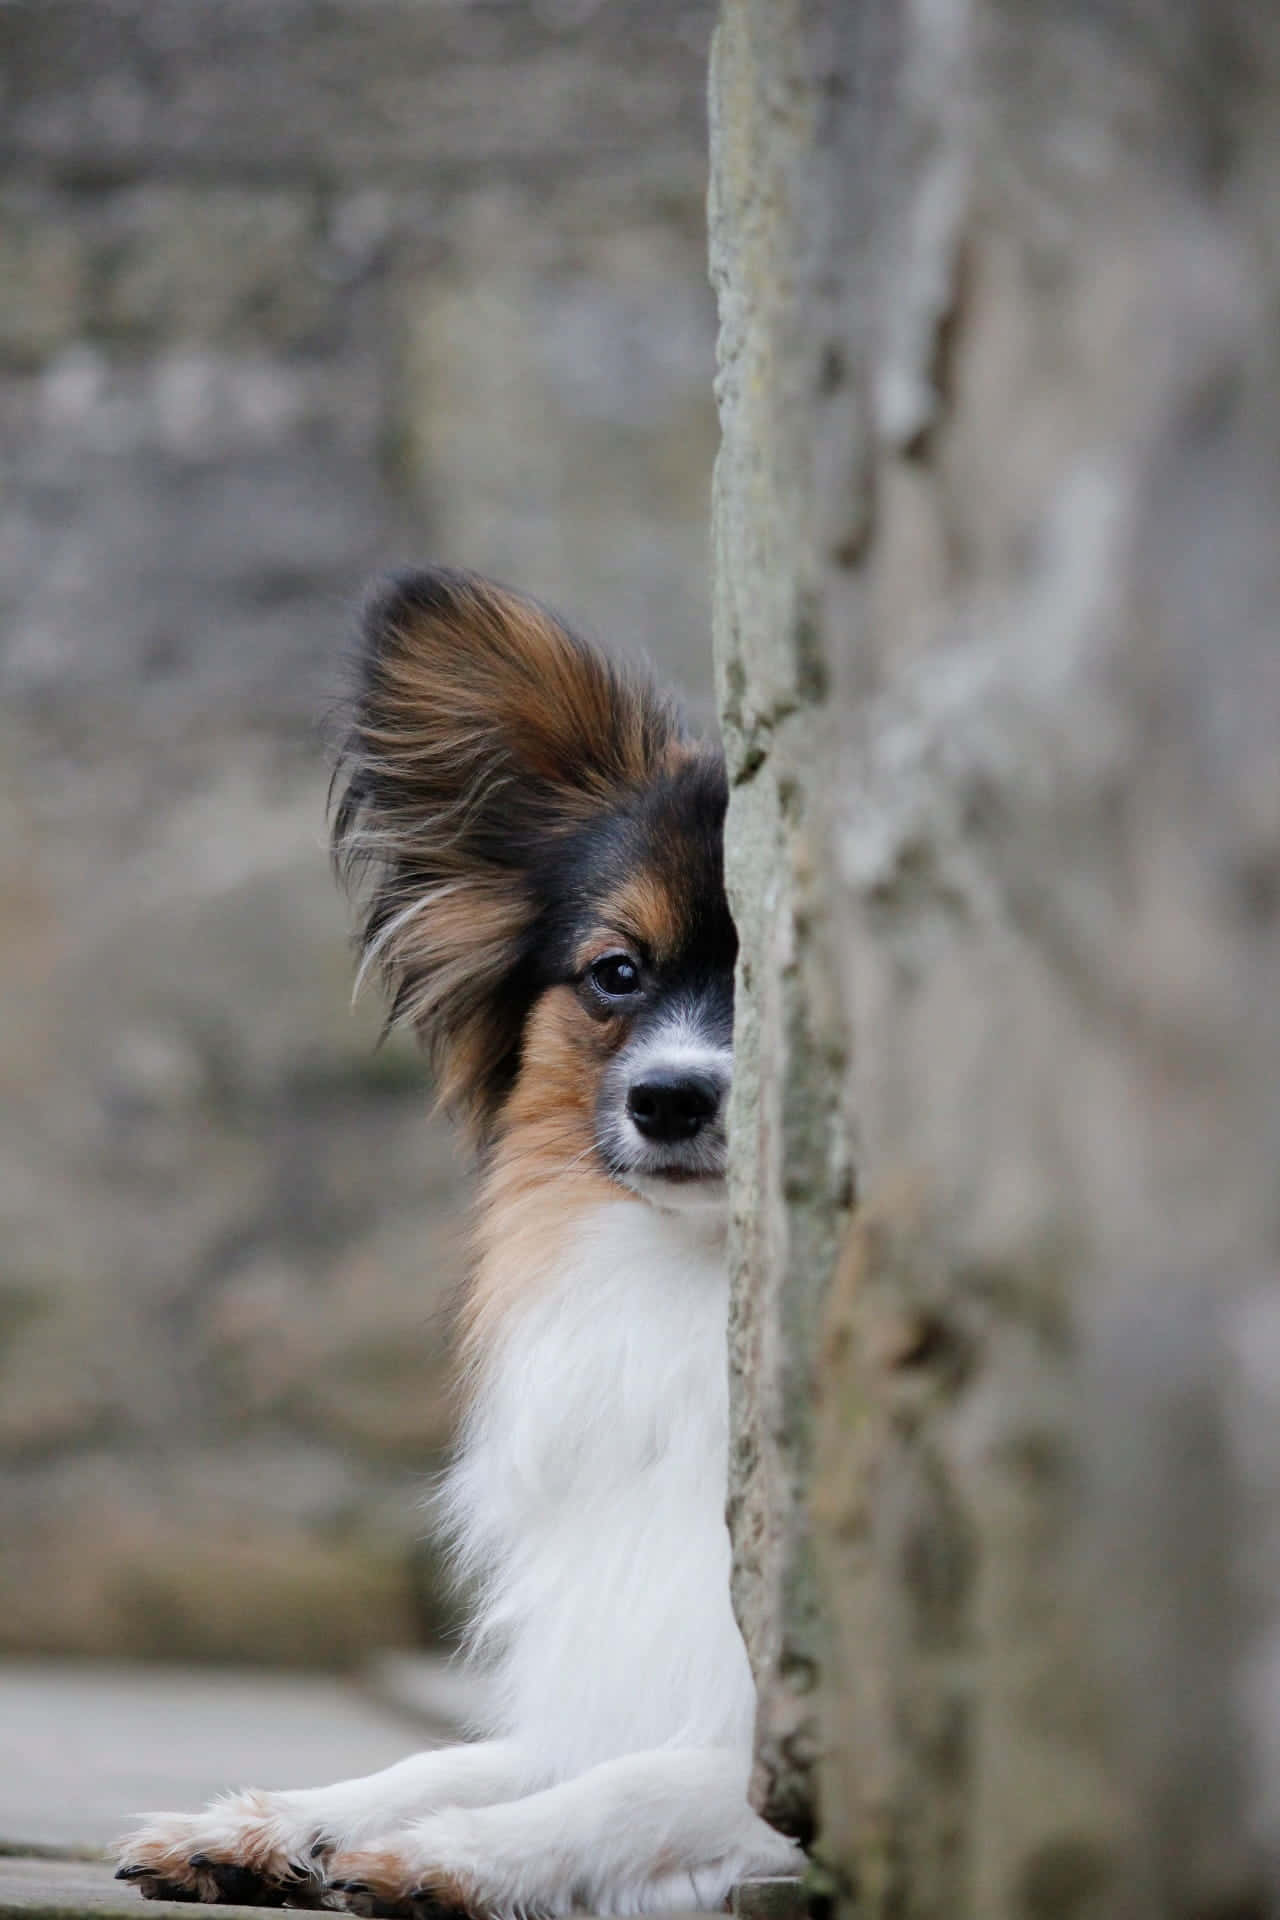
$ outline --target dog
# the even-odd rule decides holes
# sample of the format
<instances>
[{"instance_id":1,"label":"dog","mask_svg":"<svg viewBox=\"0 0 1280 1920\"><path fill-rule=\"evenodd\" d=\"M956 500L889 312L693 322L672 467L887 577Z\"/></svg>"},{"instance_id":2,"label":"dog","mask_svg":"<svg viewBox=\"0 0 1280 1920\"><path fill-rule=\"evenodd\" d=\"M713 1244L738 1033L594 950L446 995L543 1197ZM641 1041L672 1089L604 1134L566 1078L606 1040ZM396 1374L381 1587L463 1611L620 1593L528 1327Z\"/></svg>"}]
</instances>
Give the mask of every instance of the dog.
<instances>
[{"instance_id":1,"label":"dog","mask_svg":"<svg viewBox=\"0 0 1280 1920\"><path fill-rule=\"evenodd\" d=\"M334 854L363 902L360 973L381 975L392 1022L410 1025L424 1042L441 1096L478 1149L480 1177L472 1272L461 1316L460 1349L467 1408L442 1503L458 1566L475 1595L470 1648L489 1670L488 1719L472 1743L420 1753L376 1775L317 1790L233 1793L198 1814L153 1814L121 1847L119 1873L151 1897L346 1907L362 1913L527 1916L720 1908L737 1881L798 1873L801 1854L748 1805L755 1688L729 1596L725 1103L730 1083L736 936L723 885L724 764L646 679L617 667L534 601L473 575L439 570L398 577L370 605L352 730L335 781Z\"/></svg>"}]
</instances>

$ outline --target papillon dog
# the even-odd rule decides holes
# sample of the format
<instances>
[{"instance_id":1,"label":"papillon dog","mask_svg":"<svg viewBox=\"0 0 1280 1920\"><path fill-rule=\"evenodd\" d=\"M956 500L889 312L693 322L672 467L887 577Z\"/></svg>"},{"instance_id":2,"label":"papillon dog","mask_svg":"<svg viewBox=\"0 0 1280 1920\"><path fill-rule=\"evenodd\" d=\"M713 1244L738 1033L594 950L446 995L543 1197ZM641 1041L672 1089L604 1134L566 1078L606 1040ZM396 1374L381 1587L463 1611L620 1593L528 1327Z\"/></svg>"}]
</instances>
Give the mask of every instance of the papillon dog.
<instances>
[{"instance_id":1,"label":"papillon dog","mask_svg":"<svg viewBox=\"0 0 1280 1920\"><path fill-rule=\"evenodd\" d=\"M412 1025L426 1047L440 1092L478 1148L480 1175L473 1262L459 1332L466 1408L442 1512L473 1600L470 1651L487 1668L486 1722L470 1743L419 1753L380 1773L317 1790L236 1792L196 1814L153 1814L121 1847L119 1873L150 1896L351 1908L364 1914L607 1915L722 1906L736 1881L798 1873L800 1852L748 1805L755 1689L729 1595L725 1100L730 1085L735 934L722 879L725 765L646 681L612 664L539 605L476 576L437 570L400 577L368 609L361 685L337 787L334 851L362 900L362 972L380 975L393 1021Z\"/></svg>"}]
</instances>

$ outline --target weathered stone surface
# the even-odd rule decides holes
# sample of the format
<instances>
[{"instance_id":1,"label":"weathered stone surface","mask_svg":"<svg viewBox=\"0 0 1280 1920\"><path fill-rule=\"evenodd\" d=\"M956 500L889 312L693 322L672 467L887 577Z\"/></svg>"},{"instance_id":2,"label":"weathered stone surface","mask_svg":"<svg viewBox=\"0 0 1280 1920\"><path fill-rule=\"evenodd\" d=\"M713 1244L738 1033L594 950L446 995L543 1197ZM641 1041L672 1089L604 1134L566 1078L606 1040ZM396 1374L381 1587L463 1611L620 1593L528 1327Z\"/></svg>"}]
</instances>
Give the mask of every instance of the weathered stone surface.
<instances>
[{"instance_id":1,"label":"weathered stone surface","mask_svg":"<svg viewBox=\"0 0 1280 1920\"><path fill-rule=\"evenodd\" d=\"M761 1879L742 1882L732 1891L731 1910L738 1920L805 1920L810 1910L803 1881L796 1877Z\"/></svg>"},{"instance_id":2,"label":"weathered stone surface","mask_svg":"<svg viewBox=\"0 0 1280 1920\"><path fill-rule=\"evenodd\" d=\"M0 1858L0 1916L8 1920L84 1920L138 1920L138 1896L136 1891L115 1881L110 1867L105 1863L18 1857L10 1859ZM156 1920L185 1920L186 1906L175 1901L150 1902L146 1911ZM222 1910L225 1920L246 1920L261 1909L229 1905Z\"/></svg>"},{"instance_id":3,"label":"weathered stone surface","mask_svg":"<svg viewBox=\"0 0 1280 1920\"><path fill-rule=\"evenodd\" d=\"M792 1646L809 1647L822 1675L821 1855L857 1889L859 1916L1258 1914L1271 1909L1280 1789L1275 1734L1276 1273L1280 1058L1280 684L1276 630L1280 436L1276 245L1280 184L1280 35L1273 10L1205 4L768 4L725 0L716 62L714 235L721 298L724 446L717 482L717 647L736 777L731 856L743 932L745 1077L736 1094L738 1181L758 1181L758 1223L741 1252L736 1510L744 1611L764 1683L761 1788L794 1802ZM859 1212L845 1230L827 1130L834 1080L856 1150Z\"/></svg>"},{"instance_id":4,"label":"weathered stone surface","mask_svg":"<svg viewBox=\"0 0 1280 1920\"><path fill-rule=\"evenodd\" d=\"M564 169L617 161L624 170L673 167L677 180L698 169L707 13L687 0L650 0L639 10L615 0L466 0L463 5L421 6L414 0L350 0L331 6L312 0L197 0L172 10L133 0L104 9L92 0L17 0L0 14L0 70L7 80L2 153L70 178L109 182L141 172L329 181L375 176L451 184L482 171L536 170L553 183Z\"/></svg>"},{"instance_id":5,"label":"weathered stone surface","mask_svg":"<svg viewBox=\"0 0 1280 1920\"><path fill-rule=\"evenodd\" d=\"M705 5L304 3L20 4L0 8L0 1185L0 1646L316 1659L407 1636L440 1617L419 1495L449 1438L443 1321L462 1262L466 1179L407 1047L375 1054L376 1008L351 1012L346 917L323 851L329 720L344 680L355 610L371 572L427 557L477 566L526 585L624 647L640 645L706 704L706 497L714 440L711 309L702 233Z\"/></svg>"},{"instance_id":6,"label":"weathered stone surface","mask_svg":"<svg viewBox=\"0 0 1280 1920\"><path fill-rule=\"evenodd\" d=\"M712 59L711 267L722 314L717 384L723 434L715 485L715 637L722 723L732 788L726 871L741 938L733 1100L733 1254L736 1271L730 1346L734 1423L728 1504L735 1545L735 1600L761 1692L754 1797L777 1823L804 1837L810 1832L819 1660L817 1601L808 1534L807 1489L812 1473L812 1357L825 1282L852 1190L839 1099L847 1052L819 935L813 775L825 683L815 656L808 583L799 565L811 503L803 483L807 406L793 351L797 160L811 137L811 111L793 63L808 59L796 8L725 9Z\"/></svg>"}]
</instances>

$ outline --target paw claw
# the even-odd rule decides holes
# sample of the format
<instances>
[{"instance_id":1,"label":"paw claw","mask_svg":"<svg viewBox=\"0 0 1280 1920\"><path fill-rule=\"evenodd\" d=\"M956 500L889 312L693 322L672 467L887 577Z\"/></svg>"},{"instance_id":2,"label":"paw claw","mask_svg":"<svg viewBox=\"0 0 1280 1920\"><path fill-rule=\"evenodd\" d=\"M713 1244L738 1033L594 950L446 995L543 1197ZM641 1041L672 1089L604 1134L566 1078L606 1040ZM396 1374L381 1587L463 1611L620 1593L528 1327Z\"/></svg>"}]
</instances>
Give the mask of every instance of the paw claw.
<instances>
[{"instance_id":1,"label":"paw claw","mask_svg":"<svg viewBox=\"0 0 1280 1920\"><path fill-rule=\"evenodd\" d=\"M200 1814L153 1815L119 1847L117 1878L134 1883L145 1897L218 1904L313 1907L322 1904L321 1874L307 1858L308 1849L328 1850L329 1838L310 1820L299 1826L287 1805L268 1793L247 1792L217 1802Z\"/></svg>"}]
</instances>

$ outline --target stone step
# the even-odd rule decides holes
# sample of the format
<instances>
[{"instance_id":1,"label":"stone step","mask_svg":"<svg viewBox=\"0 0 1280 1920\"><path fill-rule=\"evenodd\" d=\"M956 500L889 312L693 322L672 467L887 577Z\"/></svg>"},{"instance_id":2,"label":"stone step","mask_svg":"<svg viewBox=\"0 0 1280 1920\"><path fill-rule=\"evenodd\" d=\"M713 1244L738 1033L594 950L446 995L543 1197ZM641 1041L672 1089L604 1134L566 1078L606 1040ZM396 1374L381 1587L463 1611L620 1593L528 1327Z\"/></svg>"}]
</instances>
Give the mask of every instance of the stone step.
<instances>
[{"instance_id":1,"label":"stone step","mask_svg":"<svg viewBox=\"0 0 1280 1920\"><path fill-rule=\"evenodd\" d=\"M144 1902L134 1887L116 1881L103 1851L142 1811L197 1807L221 1790L247 1784L274 1787L318 1785L389 1765L412 1751L450 1739L475 1706L475 1692L459 1669L427 1655L387 1655L359 1682L314 1675L43 1661L0 1662L0 1920L101 1920L191 1920L188 1903ZM750 1882L734 1891L733 1910L740 1920L805 1920L799 1881ZM219 1920L238 1920L261 1909L224 1905Z\"/></svg>"},{"instance_id":2,"label":"stone step","mask_svg":"<svg viewBox=\"0 0 1280 1920\"><path fill-rule=\"evenodd\" d=\"M0 1920L192 1920L189 1904L163 1901L142 1902L135 1890L115 1880L111 1866L102 1862L11 1856L0 1857ZM736 1890L732 1910L739 1920L801 1920L804 1909L798 1898L799 1881L769 1881ZM261 1920L263 1908L228 1905L217 1907L218 1920L246 1920L251 1914ZM672 1916L670 1920L695 1920L695 1916Z\"/></svg>"},{"instance_id":3,"label":"stone step","mask_svg":"<svg viewBox=\"0 0 1280 1920\"><path fill-rule=\"evenodd\" d=\"M105 1862L19 1856L0 1857L0 1920L86 1920L185 1920L190 1920L191 1908L188 1904L164 1901L144 1902L134 1889L114 1879L112 1866ZM261 1919L261 1908L225 1906L218 1909L220 1920L247 1920L251 1914Z\"/></svg>"}]
</instances>

